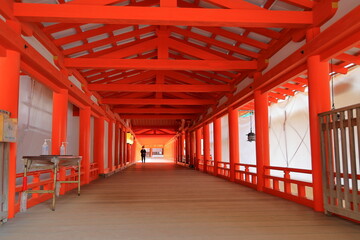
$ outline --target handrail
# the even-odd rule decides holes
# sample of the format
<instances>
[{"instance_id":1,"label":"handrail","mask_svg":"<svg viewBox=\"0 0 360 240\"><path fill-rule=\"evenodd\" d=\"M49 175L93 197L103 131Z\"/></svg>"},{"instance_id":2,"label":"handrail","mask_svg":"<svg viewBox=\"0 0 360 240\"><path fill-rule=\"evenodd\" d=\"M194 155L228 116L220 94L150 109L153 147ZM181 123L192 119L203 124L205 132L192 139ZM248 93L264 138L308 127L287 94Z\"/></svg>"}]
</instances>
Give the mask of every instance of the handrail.
<instances>
[{"instance_id":1,"label":"handrail","mask_svg":"<svg viewBox=\"0 0 360 240\"><path fill-rule=\"evenodd\" d=\"M318 116L321 117L328 115L332 113L335 113L349 110L357 108L360 108L360 104L355 104L353 105L348 106L340 108L339 108L325 112L319 113Z\"/></svg>"},{"instance_id":2,"label":"handrail","mask_svg":"<svg viewBox=\"0 0 360 240\"><path fill-rule=\"evenodd\" d=\"M257 166L255 164L251 164L239 163L235 163L236 166L241 166L254 167L256 168Z\"/></svg>"},{"instance_id":3,"label":"handrail","mask_svg":"<svg viewBox=\"0 0 360 240\"><path fill-rule=\"evenodd\" d=\"M264 166L264 169L273 170L285 171L301 173L310 174L312 174L312 170L304 169L292 168L284 167L268 166Z\"/></svg>"}]
</instances>

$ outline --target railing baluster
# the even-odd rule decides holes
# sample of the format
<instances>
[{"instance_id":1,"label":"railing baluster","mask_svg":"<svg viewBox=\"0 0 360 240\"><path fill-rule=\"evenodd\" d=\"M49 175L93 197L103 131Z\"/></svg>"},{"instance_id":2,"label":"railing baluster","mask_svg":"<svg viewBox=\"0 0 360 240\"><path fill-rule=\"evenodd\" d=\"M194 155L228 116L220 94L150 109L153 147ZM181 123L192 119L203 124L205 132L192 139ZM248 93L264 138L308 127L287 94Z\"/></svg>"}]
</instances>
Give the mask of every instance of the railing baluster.
<instances>
[{"instance_id":1,"label":"railing baluster","mask_svg":"<svg viewBox=\"0 0 360 240\"><path fill-rule=\"evenodd\" d=\"M341 141L342 161L343 168L344 188L344 194L345 208L349 210L350 210L350 201L349 182L348 162L347 151L347 144L346 129L344 125L345 120L346 122L344 111L340 111L340 125Z\"/></svg>"},{"instance_id":2,"label":"railing baluster","mask_svg":"<svg viewBox=\"0 0 360 240\"><path fill-rule=\"evenodd\" d=\"M290 180L290 171L286 170L284 170L284 189L285 193L289 194L293 193L291 191L291 183L286 180Z\"/></svg>"},{"instance_id":3,"label":"railing baluster","mask_svg":"<svg viewBox=\"0 0 360 240\"><path fill-rule=\"evenodd\" d=\"M40 181L40 174L37 173L33 175L33 179L32 183L39 183ZM38 198L39 196L39 194L37 193L33 193L32 196L32 198ZM34 187L33 190L40 190L40 186L36 187Z\"/></svg>"},{"instance_id":4,"label":"railing baluster","mask_svg":"<svg viewBox=\"0 0 360 240\"><path fill-rule=\"evenodd\" d=\"M358 192L357 173L355 145L354 132L355 131L354 127L352 123L353 117L353 109L350 109L346 112L348 112L348 126L349 132L350 160L351 171L352 187L352 196L353 210L357 212L359 208L358 207L358 202L359 204L358 197Z\"/></svg>"},{"instance_id":5,"label":"railing baluster","mask_svg":"<svg viewBox=\"0 0 360 240\"><path fill-rule=\"evenodd\" d=\"M336 123L338 122L338 116L336 112L335 111L332 115L332 119L333 119L332 125L334 137L334 156L335 166L336 186L336 190L337 206L342 206L343 198L344 200L341 184L341 175L340 177L341 169L339 143L339 130Z\"/></svg>"}]
</instances>

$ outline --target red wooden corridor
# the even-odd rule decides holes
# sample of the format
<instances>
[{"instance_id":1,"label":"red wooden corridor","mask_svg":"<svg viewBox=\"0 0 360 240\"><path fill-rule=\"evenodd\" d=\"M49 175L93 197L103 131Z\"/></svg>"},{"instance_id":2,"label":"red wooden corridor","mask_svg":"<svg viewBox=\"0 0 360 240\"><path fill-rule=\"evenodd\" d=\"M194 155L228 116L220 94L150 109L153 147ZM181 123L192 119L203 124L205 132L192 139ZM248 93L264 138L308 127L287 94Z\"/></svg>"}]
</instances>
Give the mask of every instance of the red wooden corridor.
<instances>
[{"instance_id":1,"label":"red wooden corridor","mask_svg":"<svg viewBox=\"0 0 360 240\"><path fill-rule=\"evenodd\" d=\"M124 237L130 239L240 239L298 239L308 237L314 239L359 239L360 202L360 1L356 0L0 0L0 223L10 222L0 227L0 234L12 239L41 237L40 228L54 239L62 239L74 233L77 238ZM30 169L32 156L47 159L47 169ZM61 154L76 159L78 166L57 166ZM60 194L57 212L48 212L47 201L52 197L55 204L57 190ZM147 152L147 165L138 163L142 146ZM81 187L84 192L80 197L73 196L73 189ZM89 236L89 230L97 226L99 231Z\"/></svg>"},{"instance_id":2,"label":"red wooden corridor","mask_svg":"<svg viewBox=\"0 0 360 240\"><path fill-rule=\"evenodd\" d=\"M285 240L289 239L300 240L307 238L322 240L335 240L339 239L356 240L360 239L360 229L357 224L334 217L329 217L313 211L309 208L236 184L170 163L138 163L122 172L102 180L98 180L83 188L83 195L79 198L72 193L60 197L58 207L55 212L49 211L50 201L40 204L30 209L27 213L19 214L16 221L11 221L0 228L0 238L8 240L43 238L54 240L67 239L131 239L135 240L146 239L170 240L185 239L211 239L278 240Z\"/></svg>"}]
</instances>

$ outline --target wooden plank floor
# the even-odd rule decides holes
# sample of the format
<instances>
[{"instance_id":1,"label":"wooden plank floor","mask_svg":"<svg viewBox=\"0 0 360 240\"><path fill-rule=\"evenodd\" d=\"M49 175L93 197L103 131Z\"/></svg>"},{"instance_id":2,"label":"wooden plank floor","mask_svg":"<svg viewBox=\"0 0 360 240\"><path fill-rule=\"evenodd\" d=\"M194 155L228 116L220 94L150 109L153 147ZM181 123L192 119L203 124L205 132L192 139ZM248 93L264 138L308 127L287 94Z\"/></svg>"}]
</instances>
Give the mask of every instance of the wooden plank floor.
<instances>
[{"instance_id":1,"label":"wooden plank floor","mask_svg":"<svg viewBox=\"0 0 360 240\"><path fill-rule=\"evenodd\" d=\"M240 185L233 183L192 170L166 163L139 163L124 171L105 179L98 180L89 185L83 187L80 198L73 192L59 198L56 211L52 212L49 208L49 202L38 205L30 209L25 213L19 213L16 217L0 227L0 239L5 240L45 239L49 240L62 239L86 240L99 239L115 239L138 240L143 239L163 240L183 239L198 240L226 239L247 240L267 240L274 239L278 240L317 239L335 240L360 239L360 225L334 217L329 217L297 204L249 189Z\"/></svg>"}]
</instances>

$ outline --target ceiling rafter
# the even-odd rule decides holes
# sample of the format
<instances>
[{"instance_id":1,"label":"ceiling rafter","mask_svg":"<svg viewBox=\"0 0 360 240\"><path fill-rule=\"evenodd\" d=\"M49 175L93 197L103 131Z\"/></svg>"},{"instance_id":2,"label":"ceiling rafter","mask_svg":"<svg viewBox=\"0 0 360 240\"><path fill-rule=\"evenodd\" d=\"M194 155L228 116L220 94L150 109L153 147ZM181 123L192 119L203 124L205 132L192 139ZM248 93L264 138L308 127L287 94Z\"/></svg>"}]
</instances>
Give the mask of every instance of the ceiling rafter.
<instances>
[{"instance_id":1,"label":"ceiling rafter","mask_svg":"<svg viewBox=\"0 0 360 240\"><path fill-rule=\"evenodd\" d=\"M217 35L234 40L241 43L247 44L254 47L261 49L266 49L268 48L268 44L254 39L225 30L221 28L215 27L198 27L199 29L214 33Z\"/></svg>"},{"instance_id":2,"label":"ceiling rafter","mask_svg":"<svg viewBox=\"0 0 360 240\"><path fill-rule=\"evenodd\" d=\"M135 74L139 72L141 72L141 70L119 70L113 69L110 71L98 71L96 72L100 74L92 75L89 76L91 77L86 77L86 80L89 82L93 82L101 80L105 80L108 77L118 76L119 77L125 77L128 75Z\"/></svg>"},{"instance_id":3,"label":"ceiling rafter","mask_svg":"<svg viewBox=\"0 0 360 240\"><path fill-rule=\"evenodd\" d=\"M198 117L198 115L194 114L152 114L154 115L148 114L120 114L122 115L118 115L123 119L175 119L197 119Z\"/></svg>"},{"instance_id":4,"label":"ceiling rafter","mask_svg":"<svg viewBox=\"0 0 360 240\"><path fill-rule=\"evenodd\" d=\"M258 58L259 54L256 53L248 50L232 46L232 45L216 40L212 38L206 37L202 35L195 33L191 31L185 30L178 27L170 27L169 29L174 32L182 35L191 38L201 41L209 45L208 48L210 48L210 46L216 46L228 51L232 51L245 56L253 58Z\"/></svg>"},{"instance_id":5,"label":"ceiling rafter","mask_svg":"<svg viewBox=\"0 0 360 240\"><path fill-rule=\"evenodd\" d=\"M75 42L84 40L85 39L108 33L118 30L126 28L132 25L121 25L123 26L115 25L105 25L102 27L96 28L91 30L85 31L75 34L60 38L54 39L53 41L56 46L60 46ZM79 27L81 26L77 26L75 27Z\"/></svg>"},{"instance_id":6,"label":"ceiling rafter","mask_svg":"<svg viewBox=\"0 0 360 240\"><path fill-rule=\"evenodd\" d=\"M170 84L89 84L88 86L89 90L102 91L109 91L132 92L199 92L197 93L206 92L227 92L231 91L231 87L228 85L192 85Z\"/></svg>"},{"instance_id":7,"label":"ceiling rafter","mask_svg":"<svg viewBox=\"0 0 360 240\"><path fill-rule=\"evenodd\" d=\"M149 59L110 59L88 58L64 58L64 66L72 68L106 68L129 69L157 70L206 70L213 71L236 70L253 70L257 69L257 61L243 61L239 60L235 61L223 60L185 60Z\"/></svg>"},{"instance_id":8,"label":"ceiling rafter","mask_svg":"<svg viewBox=\"0 0 360 240\"><path fill-rule=\"evenodd\" d=\"M165 98L161 99L154 99L144 98L138 99L134 98L130 99L129 98L125 99L113 98L103 98L100 103L107 104L116 105L120 104L125 105L123 104L130 105L141 105L139 104L148 105L211 105L216 103L216 101L212 99L169 99Z\"/></svg>"},{"instance_id":9,"label":"ceiling rafter","mask_svg":"<svg viewBox=\"0 0 360 240\"><path fill-rule=\"evenodd\" d=\"M156 107L148 108L124 108L120 107L122 108L115 108L111 109L116 113L123 114L136 114L134 113L141 114L189 114L195 114L202 113L206 110L203 108L154 108Z\"/></svg>"},{"instance_id":10,"label":"ceiling rafter","mask_svg":"<svg viewBox=\"0 0 360 240\"><path fill-rule=\"evenodd\" d=\"M74 47L64 50L63 49L63 54L66 56L76 53L77 53L104 46L118 42L124 40L130 39L135 37L136 36L140 35L154 31L156 27L154 26L150 26L141 29L125 33L112 37L110 37L100 40Z\"/></svg>"},{"instance_id":11,"label":"ceiling rafter","mask_svg":"<svg viewBox=\"0 0 360 240\"><path fill-rule=\"evenodd\" d=\"M128 83L126 84L134 83L138 83L151 79L155 78L156 75L154 71L140 71L135 74L136 73L129 74L127 74L131 76L126 76L126 74L125 74L121 76L116 76L108 77L103 80L95 82L92 82L98 84L102 83L106 84L111 83Z\"/></svg>"},{"instance_id":12,"label":"ceiling rafter","mask_svg":"<svg viewBox=\"0 0 360 240\"><path fill-rule=\"evenodd\" d=\"M100 50L94 53L85 55L78 58L85 58L83 57L90 58L96 58L94 57L106 58L111 55L118 54L119 58L131 56L140 53L138 52L143 52L150 51L156 49L156 44L157 40L156 36L150 36L137 41L127 43L114 47L102 50Z\"/></svg>"},{"instance_id":13,"label":"ceiling rafter","mask_svg":"<svg viewBox=\"0 0 360 240\"><path fill-rule=\"evenodd\" d=\"M259 10L264 10L264 9L258 6L247 2L243 0L236 0L238 1L230 0L204 0L202 1L208 2L220 7L232 9L240 9Z\"/></svg>"},{"instance_id":14,"label":"ceiling rafter","mask_svg":"<svg viewBox=\"0 0 360 240\"><path fill-rule=\"evenodd\" d=\"M314 22L312 11L271 11L255 10L233 9L208 9L186 8L169 8L139 7L125 6L127 7L111 6L71 5L63 4L59 5L49 4L23 3L14 3L14 16L23 21L28 22L67 22L86 23L131 24L170 25L185 25L208 26L232 26L255 27L281 27L292 28L296 27L300 28L312 25Z\"/></svg>"},{"instance_id":15,"label":"ceiling rafter","mask_svg":"<svg viewBox=\"0 0 360 240\"><path fill-rule=\"evenodd\" d=\"M236 60L237 58L232 57L210 49L203 47L199 45L193 44L187 41L181 40L173 37L169 37L168 44L169 44L169 48L188 55L191 56L195 57L199 59L209 59L207 60L223 59Z\"/></svg>"}]
</instances>

